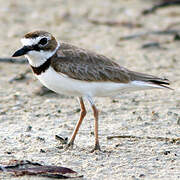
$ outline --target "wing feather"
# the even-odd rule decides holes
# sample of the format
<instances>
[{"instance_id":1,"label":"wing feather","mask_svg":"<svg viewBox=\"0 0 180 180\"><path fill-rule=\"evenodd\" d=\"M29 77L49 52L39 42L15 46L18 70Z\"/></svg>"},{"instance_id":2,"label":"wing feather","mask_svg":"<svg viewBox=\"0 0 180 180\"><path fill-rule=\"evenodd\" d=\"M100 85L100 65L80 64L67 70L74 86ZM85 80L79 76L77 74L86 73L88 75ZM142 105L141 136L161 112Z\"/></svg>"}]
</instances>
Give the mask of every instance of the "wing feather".
<instances>
[{"instance_id":1,"label":"wing feather","mask_svg":"<svg viewBox=\"0 0 180 180\"><path fill-rule=\"evenodd\" d=\"M52 67L54 68L56 72L65 74L71 78L79 80L94 82L100 81L105 82L103 81L108 81L122 83L127 83L131 81L141 81L146 82L151 84L155 84L162 87L168 87L164 85L169 85L169 81L167 79L159 78L155 76L150 75L131 71L121 66L110 59L102 55L97 54L93 52L68 44L62 42L60 48L57 52L52 59L53 59L51 63Z\"/></svg>"},{"instance_id":2,"label":"wing feather","mask_svg":"<svg viewBox=\"0 0 180 180\"><path fill-rule=\"evenodd\" d=\"M88 81L110 81L115 82L128 83L130 79L127 69L124 68L120 66L119 65L108 58L102 55L99 55L90 51L85 50L65 43L61 43L60 49L58 51L56 55L53 59L51 64L56 71L57 72L65 74L70 77L74 79Z\"/></svg>"}]
</instances>

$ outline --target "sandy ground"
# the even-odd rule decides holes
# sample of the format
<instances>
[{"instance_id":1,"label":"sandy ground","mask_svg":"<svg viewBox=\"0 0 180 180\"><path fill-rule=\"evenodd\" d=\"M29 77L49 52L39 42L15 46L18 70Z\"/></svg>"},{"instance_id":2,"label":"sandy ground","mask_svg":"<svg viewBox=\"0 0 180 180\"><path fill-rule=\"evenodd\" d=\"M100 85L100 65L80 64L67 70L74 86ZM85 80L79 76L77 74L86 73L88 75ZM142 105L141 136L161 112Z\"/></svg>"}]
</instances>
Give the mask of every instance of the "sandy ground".
<instances>
[{"instance_id":1,"label":"sandy ground","mask_svg":"<svg viewBox=\"0 0 180 180\"><path fill-rule=\"evenodd\" d=\"M163 30L169 26L180 21L180 7L171 7L162 9L151 15L141 16L141 11L151 6L153 2L140 0L113 1L95 0L88 1L78 0L56 0L46 1L42 0L34 1L26 0L6 1L0 0L0 51L1 57L9 57L21 46L20 39L26 32L38 29L50 31L60 40L73 43L84 48L88 48L97 52L114 58L122 65L130 69L169 78L175 91L165 90L152 90L123 94L113 102L113 98L96 98L96 104L100 111L100 141L102 150L107 152L89 153L94 144L93 127L93 117L92 112L87 102L88 114L81 127L73 149L67 151L57 148L61 145L55 138L56 134L66 137L70 137L79 116L79 106L76 98L50 94L41 97L33 94L35 90L40 87L40 83L29 73L26 80L10 83L9 80L28 69L28 65L0 63L0 158L0 162L6 162L12 159L26 159L48 165L58 165L71 168L84 176L84 179L172 179L180 179L180 142L172 142L161 140L144 138L148 136L155 137L179 138L180 128L178 121L180 121L180 60L179 56L180 48L180 41L173 41L173 35L153 35L120 42L120 37L130 34L155 30ZM99 25L91 23L89 19L128 22L136 25L132 27L121 25L117 26ZM162 48L155 48L141 49L142 44L155 41L161 43ZM130 135L143 137L143 139L121 138L107 140L107 137L115 135ZM34 177L13 178L5 174L1 174L0 179L47 179Z\"/></svg>"}]
</instances>

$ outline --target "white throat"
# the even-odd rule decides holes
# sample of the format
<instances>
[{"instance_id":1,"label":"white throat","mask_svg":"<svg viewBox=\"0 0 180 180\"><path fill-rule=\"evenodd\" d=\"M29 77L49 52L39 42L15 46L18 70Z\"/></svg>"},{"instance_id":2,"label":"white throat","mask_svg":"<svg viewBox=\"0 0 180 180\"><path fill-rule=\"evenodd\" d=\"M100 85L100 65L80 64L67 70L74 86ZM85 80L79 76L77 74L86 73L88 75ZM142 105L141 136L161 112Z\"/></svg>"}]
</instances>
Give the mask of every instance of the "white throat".
<instances>
[{"instance_id":1,"label":"white throat","mask_svg":"<svg viewBox=\"0 0 180 180\"><path fill-rule=\"evenodd\" d=\"M36 67L40 66L41 65L45 62L46 62L46 60L54 55L59 48L60 46L60 45L58 42L56 49L53 51L42 51L44 50L37 51L33 51L35 50L28 52L27 56L26 54L25 56L28 60L30 65Z\"/></svg>"}]
</instances>

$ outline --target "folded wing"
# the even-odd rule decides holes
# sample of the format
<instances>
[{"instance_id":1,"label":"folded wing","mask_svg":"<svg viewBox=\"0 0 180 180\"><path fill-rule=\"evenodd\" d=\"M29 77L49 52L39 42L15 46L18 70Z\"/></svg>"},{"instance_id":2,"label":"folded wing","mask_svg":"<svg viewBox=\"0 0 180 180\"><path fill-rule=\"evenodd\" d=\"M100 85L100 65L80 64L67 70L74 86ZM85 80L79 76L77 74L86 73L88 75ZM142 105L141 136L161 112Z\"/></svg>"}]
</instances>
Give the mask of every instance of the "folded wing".
<instances>
[{"instance_id":1,"label":"folded wing","mask_svg":"<svg viewBox=\"0 0 180 180\"><path fill-rule=\"evenodd\" d=\"M93 52L68 44L62 42L60 48L54 57L51 63L52 67L54 68L56 72L62 73L66 75L71 78L84 81L102 81L100 82L108 81L122 83L128 83L132 81L139 81L144 82L146 83L168 88L170 88L165 85L169 85L169 83L168 79L159 78L154 76L136 72L132 71L129 70L121 66L110 59L102 55L97 54Z\"/></svg>"},{"instance_id":2,"label":"folded wing","mask_svg":"<svg viewBox=\"0 0 180 180\"><path fill-rule=\"evenodd\" d=\"M61 44L59 51L58 49L57 55L53 58L52 63L53 68L57 71L57 72L62 73L74 79L88 81L109 81L123 83L127 83L131 80L128 74L128 70L122 67L121 67L116 63L106 57L102 55L99 55L94 53L68 44L62 43Z\"/></svg>"}]
</instances>

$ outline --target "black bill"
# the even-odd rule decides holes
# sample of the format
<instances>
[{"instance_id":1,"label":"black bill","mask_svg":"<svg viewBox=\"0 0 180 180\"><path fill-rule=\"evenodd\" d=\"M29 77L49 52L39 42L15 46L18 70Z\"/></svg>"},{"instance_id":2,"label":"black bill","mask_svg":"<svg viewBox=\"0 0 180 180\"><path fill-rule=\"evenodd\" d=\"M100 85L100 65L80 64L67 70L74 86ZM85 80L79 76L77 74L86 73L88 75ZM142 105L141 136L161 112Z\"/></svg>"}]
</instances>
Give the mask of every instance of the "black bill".
<instances>
[{"instance_id":1,"label":"black bill","mask_svg":"<svg viewBox=\"0 0 180 180\"><path fill-rule=\"evenodd\" d=\"M29 46L25 46L15 52L12 56L12 57L16 57L21 56L26 54L31 50L33 49Z\"/></svg>"}]
</instances>

